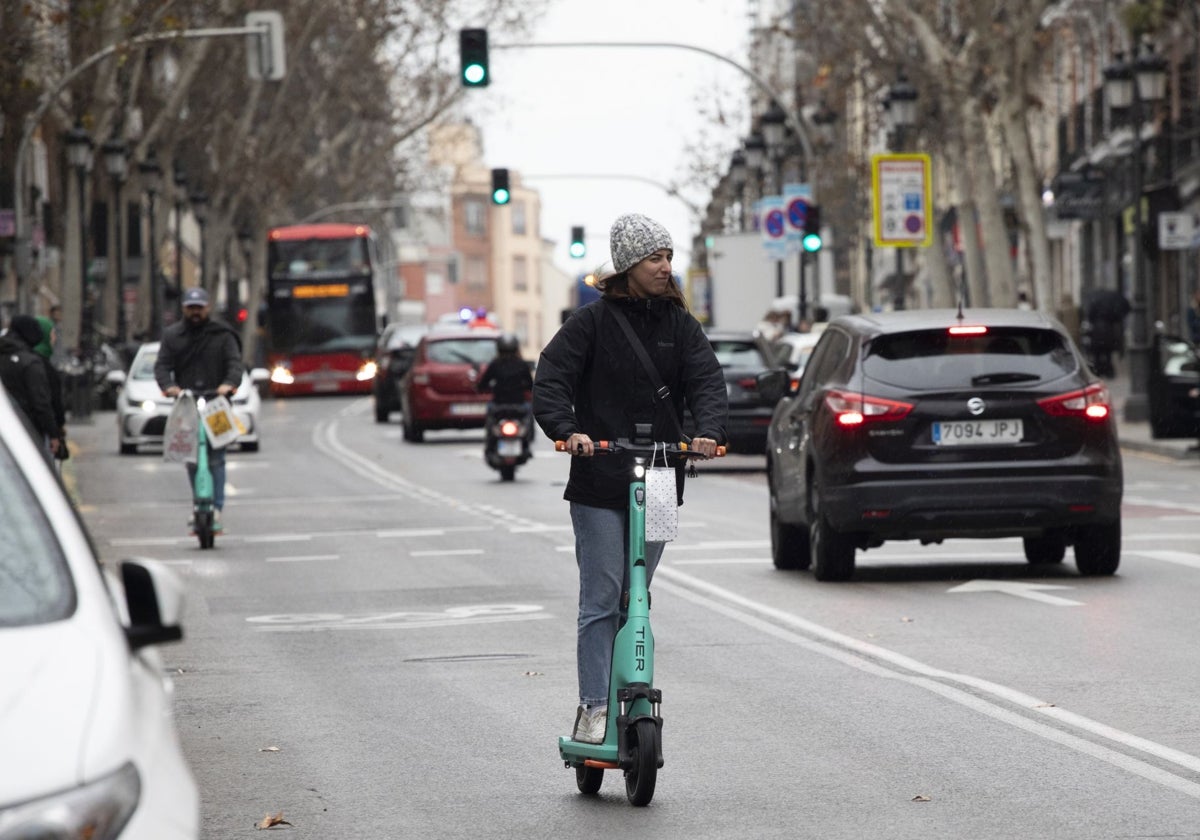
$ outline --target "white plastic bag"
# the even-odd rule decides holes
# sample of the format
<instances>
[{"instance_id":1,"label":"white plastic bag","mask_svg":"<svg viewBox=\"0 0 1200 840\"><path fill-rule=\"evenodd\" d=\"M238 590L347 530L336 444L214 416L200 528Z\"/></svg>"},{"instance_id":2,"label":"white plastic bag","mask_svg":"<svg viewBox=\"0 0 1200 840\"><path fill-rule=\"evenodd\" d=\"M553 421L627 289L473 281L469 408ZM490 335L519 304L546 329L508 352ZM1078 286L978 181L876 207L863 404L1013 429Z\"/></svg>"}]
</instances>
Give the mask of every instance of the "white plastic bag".
<instances>
[{"instance_id":1,"label":"white plastic bag","mask_svg":"<svg viewBox=\"0 0 1200 840\"><path fill-rule=\"evenodd\" d=\"M236 419L229 400L223 396L218 396L206 401L200 412L201 417L205 425L206 438L213 448L223 448L236 440L239 434L240 423Z\"/></svg>"},{"instance_id":2,"label":"white plastic bag","mask_svg":"<svg viewBox=\"0 0 1200 840\"><path fill-rule=\"evenodd\" d=\"M198 418L194 398L187 393L177 398L168 417L164 430L163 461L174 463L195 463L197 458L198 432Z\"/></svg>"},{"instance_id":3,"label":"white plastic bag","mask_svg":"<svg viewBox=\"0 0 1200 840\"><path fill-rule=\"evenodd\" d=\"M676 538L678 529L678 509L676 475L675 468L666 466L662 467L650 466L646 472L645 540L659 542L671 541Z\"/></svg>"}]
</instances>

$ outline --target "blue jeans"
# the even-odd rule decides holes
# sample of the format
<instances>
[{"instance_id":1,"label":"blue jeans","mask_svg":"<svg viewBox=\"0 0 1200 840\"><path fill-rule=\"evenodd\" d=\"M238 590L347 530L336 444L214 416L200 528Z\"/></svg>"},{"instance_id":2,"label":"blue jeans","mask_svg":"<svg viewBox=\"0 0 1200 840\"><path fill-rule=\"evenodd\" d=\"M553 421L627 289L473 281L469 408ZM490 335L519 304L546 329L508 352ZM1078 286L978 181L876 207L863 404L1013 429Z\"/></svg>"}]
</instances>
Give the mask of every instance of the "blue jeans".
<instances>
[{"instance_id":1,"label":"blue jeans","mask_svg":"<svg viewBox=\"0 0 1200 840\"><path fill-rule=\"evenodd\" d=\"M214 449L206 439L205 443L208 455L208 466L213 478L214 508L218 510L223 510L225 499L226 457L224 448ZM197 465L192 463L186 463L189 480L189 486L194 488L195 477L197 470Z\"/></svg>"},{"instance_id":2,"label":"blue jeans","mask_svg":"<svg viewBox=\"0 0 1200 840\"><path fill-rule=\"evenodd\" d=\"M581 705L602 705L608 702L613 643L620 624L620 599L627 586L627 511L593 507L571 502L570 511L575 538L575 552L580 575L580 585L577 642L577 663ZM648 586L665 546L664 542L646 542L646 568Z\"/></svg>"}]
</instances>

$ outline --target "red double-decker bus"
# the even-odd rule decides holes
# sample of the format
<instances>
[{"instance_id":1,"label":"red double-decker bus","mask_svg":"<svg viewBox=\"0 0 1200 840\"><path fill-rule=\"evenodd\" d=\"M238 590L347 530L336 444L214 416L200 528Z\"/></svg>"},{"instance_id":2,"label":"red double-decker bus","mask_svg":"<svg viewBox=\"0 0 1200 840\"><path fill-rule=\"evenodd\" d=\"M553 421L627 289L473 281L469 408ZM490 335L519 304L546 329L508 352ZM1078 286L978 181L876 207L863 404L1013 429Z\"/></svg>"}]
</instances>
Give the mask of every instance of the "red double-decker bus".
<instances>
[{"instance_id":1,"label":"red double-decker bus","mask_svg":"<svg viewBox=\"0 0 1200 840\"><path fill-rule=\"evenodd\" d=\"M373 355L379 321L377 248L370 227L359 224L308 224L272 228L268 233L267 266L267 363L271 372L270 389L273 396L324 393L371 393L375 369Z\"/></svg>"}]
</instances>

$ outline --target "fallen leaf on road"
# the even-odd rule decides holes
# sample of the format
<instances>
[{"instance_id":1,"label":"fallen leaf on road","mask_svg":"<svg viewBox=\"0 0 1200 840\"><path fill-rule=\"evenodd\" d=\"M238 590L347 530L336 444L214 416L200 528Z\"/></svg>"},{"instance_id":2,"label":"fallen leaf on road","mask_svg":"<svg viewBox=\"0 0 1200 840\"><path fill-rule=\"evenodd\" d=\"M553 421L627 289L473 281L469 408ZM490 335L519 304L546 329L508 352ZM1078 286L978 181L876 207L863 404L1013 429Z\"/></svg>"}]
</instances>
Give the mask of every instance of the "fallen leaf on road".
<instances>
[{"instance_id":1,"label":"fallen leaf on road","mask_svg":"<svg viewBox=\"0 0 1200 840\"><path fill-rule=\"evenodd\" d=\"M541 672L533 671L527 671L522 675L529 677L540 676L545 675Z\"/></svg>"},{"instance_id":2,"label":"fallen leaf on road","mask_svg":"<svg viewBox=\"0 0 1200 840\"><path fill-rule=\"evenodd\" d=\"M911 801L916 802L927 802L931 801L931 797L921 794L915 795Z\"/></svg>"},{"instance_id":3,"label":"fallen leaf on road","mask_svg":"<svg viewBox=\"0 0 1200 840\"><path fill-rule=\"evenodd\" d=\"M911 618L906 616L899 619L903 623L911 623L915 620Z\"/></svg>"},{"instance_id":4,"label":"fallen leaf on road","mask_svg":"<svg viewBox=\"0 0 1200 840\"><path fill-rule=\"evenodd\" d=\"M283 819L283 813L280 812L274 815L267 814L261 822L257 823L255 827L259 830L264 829L268 829L274 826L281 825L286 825L291 826L292 824Z\"/></svg>"}]
</instances>

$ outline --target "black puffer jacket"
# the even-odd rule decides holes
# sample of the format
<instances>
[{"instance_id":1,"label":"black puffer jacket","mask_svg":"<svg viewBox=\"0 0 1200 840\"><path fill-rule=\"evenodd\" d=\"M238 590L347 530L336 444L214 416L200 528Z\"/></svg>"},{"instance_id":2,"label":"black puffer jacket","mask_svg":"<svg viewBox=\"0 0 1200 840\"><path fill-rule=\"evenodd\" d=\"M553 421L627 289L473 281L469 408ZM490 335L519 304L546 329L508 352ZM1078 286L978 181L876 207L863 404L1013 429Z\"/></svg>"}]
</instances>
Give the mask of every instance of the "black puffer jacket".
<instances>
[{"instance_id":1,"label":"black puffer jacket","mask_svg":"<svg viewBox=\"0 0 1200 840\"><path fill-rule=\"evenodd\" d=\"M20 410L29 430L39 442L42 436L53 438L60 435L60 427L56 420L51 398L51 387L46 375L46 364L24 341L13 335L0 336L0 380L12 401Z\"/></svg>"},{"instance_id":2,"label":"black puffer jacket","mask_svg":"<svg viewBox=\"0 0 1200 840\"><path fill-rule=\"evenodd\" d=\"M210 318L195 326L185 319L175 323L164 329L154 371L158 386L164 390L173 385L200 393L214 393L220 385L227 384L237 388L240 384L244 368L241 356L240 338L233 328L221 321Z\"/></svg>"},{"instance_id":3,"label":"black puffer jacket","mask_svg":"<svg viewBox=\"0 0 1200 840\"><path fill-rule=\"evenodd\" d=\"M533 409L539 426L552 440L566 440L572 433L583 432L595 441L633 437L635 423L652 423L655 440L675 440L676 428L665 413L667 405L658 401L648 374L609 308L620 305L671 393L670 404L679 420L686 406L692 413L697 435L725 443L728 408L723 372L699 323L687 311L664 298L652 299L619 298L594 302L574 312L541 353L533 390ZM624 509L628 502L628 475L624 459L607 457L573 458L564 499L595 507ZM679 500L682 504L682 467L679 467Z\"/></svg>"}]
</instances>

